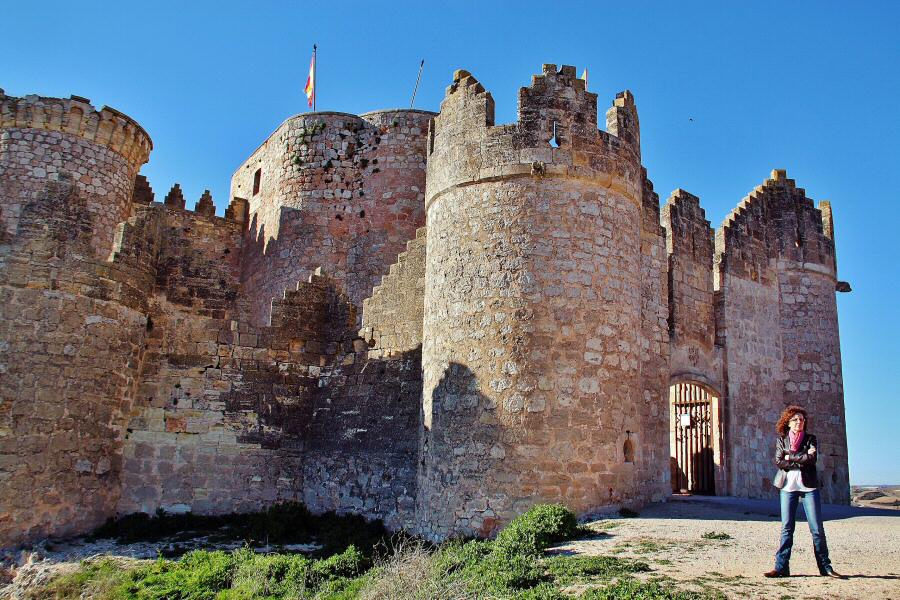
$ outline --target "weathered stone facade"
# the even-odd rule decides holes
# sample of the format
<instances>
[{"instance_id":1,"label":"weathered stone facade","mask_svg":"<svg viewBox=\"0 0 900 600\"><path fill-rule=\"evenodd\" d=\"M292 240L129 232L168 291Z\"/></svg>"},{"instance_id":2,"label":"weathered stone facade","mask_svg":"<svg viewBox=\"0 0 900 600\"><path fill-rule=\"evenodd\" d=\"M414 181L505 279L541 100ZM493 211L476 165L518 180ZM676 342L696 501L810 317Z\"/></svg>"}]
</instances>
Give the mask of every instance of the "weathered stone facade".
<instances>
[{"instance_id":1,"label":"weathered stone facade","mask_svg":"<svg viewBox=\"0 0 900 600\"><path fill-rule=\"evenodd\" d=\"M639 122L633 96L624 91L606 113L606 132L598 128L597 100L571 68L547 65L520 94L518 123L495 126L493 98L468 72L458 71L439 112L400 110L353 115L318 112L289 118L235 172L226 216L217 217L208 191L191 212L177 183L160 204L138 169L149 158L150 139L136 123L113 109L95 110L85 99L0 98L0 545L88 530L116 513L162 510L213 513L255 510L282 500L300 500L316 511L356 512L437 540L454 534L488 534L536 501L563 502L579 512L664 500L670 492L671 385L691 381L715 397L715 493L756 497L770 494L772 429L781 407L793 401L810 407L823 452L821 463L826 501L847 502L849 492L835 298L836 270L830 205L815 207L781 170L746 198L714 236L696 197L678 189L662 208L641 161Z\"/></svg>"}]
</instances>

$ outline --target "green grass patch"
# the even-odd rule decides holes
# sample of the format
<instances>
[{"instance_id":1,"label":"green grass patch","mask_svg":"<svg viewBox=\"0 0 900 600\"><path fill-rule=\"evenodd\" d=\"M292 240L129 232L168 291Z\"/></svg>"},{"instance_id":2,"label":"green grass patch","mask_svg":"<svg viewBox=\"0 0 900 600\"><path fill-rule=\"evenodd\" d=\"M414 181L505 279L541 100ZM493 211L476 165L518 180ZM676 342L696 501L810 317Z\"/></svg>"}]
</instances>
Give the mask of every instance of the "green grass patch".
<instances>
[{"instance_id":1,"label":"green grass patch","mask_svg":"<svg viewBox=\"0 0 900 600\"><path fill-rule=\"evenodd\" d=\"M100 560L90 561L83 561L75 572L56 577L47 585L28 594L29 600L48 599L78 599L84 597L96 600L113 600L119 597L115 594L127 577L127 571L123 569L121 564L110 558L105 558Z\"/></svg>"},{"instance_id":2,"label":"green grass patch","mask_svg":"<svg viewBox=\"0 0 900 600\"><path fill-rule=\"evenodd\" d=\"M556 556L543 561L543 565L546 571L557 584L567 584L576 583L595 578L612 578L631 573L651 571L649 565L645 562L626 559L610 556Z\"/></svg>"},{"instance_id":3,"label":"green grass patch","mask_svg":"<svg viewBox=\"0 0 900 600\"><path fill-rule=\"evenodd\" d=\"M590 590L581 596L581 600L722 600L726 598L724 594L716 590L695 591L679 589L672 584L664 581L641 581L632 577L625 577L619 579L610 585L597 589Z\"/></svg>"},{"instance_id":4,"label":"green grass patch","mask_svg":"<svg viewBox=\"0 0 900 600\"><path fill-rule=\"evenodd\" d=\"M248 546L231 552L195 550L176 560L164 558L142 563L126 563L109 559L83 563L77 572L57 578L34 598L117 600L409 600L425 598L492 598L500 600L565 600L572 597L562 589L575 583L592 588L584 598L629 598L693 600L712 596L677 589L668 581L640 582L631 575L651 571L647 562L612 556L546 556L546 548L585 533L569 510L560 505L538 505L513 520L494 540L455 540L437 547L408 537L397 537L388 545L378 529L368 529L363 519L331 516L313 517L300 505L279 505L262 514L224 517L229 526L258 539L264 536L266 541L314 538L328 550L316 557L281 553L257 554ZM159 534L150 526L154 524L174 535L175 523L206 527L212 522L224 527L220 518L158 515L154 517L133 517L106 525L107 531L125 537ZM346 542L362 538L367 545L360 547Z\"/></svg>"},{"instance_id":5,"label":"green grass patch","mask_svg":"<svg viewBox=\"0 0 900 600\"><path fill-rule=\"evenodd\" d=\"M702 539L713 540L728 540L733 538L728 533L711 531L701 535Z\"/></svg>"}]
</instances>

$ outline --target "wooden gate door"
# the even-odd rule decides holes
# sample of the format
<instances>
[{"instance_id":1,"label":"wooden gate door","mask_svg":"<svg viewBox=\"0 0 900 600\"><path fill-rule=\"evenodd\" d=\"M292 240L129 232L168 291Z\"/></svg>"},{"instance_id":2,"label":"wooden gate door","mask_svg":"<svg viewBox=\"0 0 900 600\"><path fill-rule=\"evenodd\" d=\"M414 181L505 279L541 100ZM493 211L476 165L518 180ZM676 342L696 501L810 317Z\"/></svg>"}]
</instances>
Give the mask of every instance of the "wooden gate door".
<instances>
[{"instance_id":1,"label":"wooden gate door","mask_svg":"<svg viewBox=\"0 0 900 600\"><path fill-rule=\"evenodd\" d=\"M674 423L675 441L672 479L674 492L678 493L715 494L713 447L712 397L702 386L689 383L679 383L674 385Z\"/></svg>"}]
</instances>

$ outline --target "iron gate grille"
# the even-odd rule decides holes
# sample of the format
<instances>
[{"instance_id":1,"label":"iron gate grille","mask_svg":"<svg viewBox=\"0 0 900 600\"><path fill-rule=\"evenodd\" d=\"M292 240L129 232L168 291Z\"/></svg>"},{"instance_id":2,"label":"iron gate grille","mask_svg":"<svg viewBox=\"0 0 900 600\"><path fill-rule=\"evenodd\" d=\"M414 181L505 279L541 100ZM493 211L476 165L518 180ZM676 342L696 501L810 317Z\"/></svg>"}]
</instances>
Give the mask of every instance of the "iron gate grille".
<instances>
[{"instance_id":1,"label":"iron gate grille","mask_svg":"<svg viewBox=\"0 0 900 600\"><path fill-rule=\"evenodd\" d=\"M674 407L675 411L675 460L673 466L673 491L703 494L715 494L712 435L711 396L705 389L695 384L679 383L675 385Z\"/></svg>"}]
</instances>

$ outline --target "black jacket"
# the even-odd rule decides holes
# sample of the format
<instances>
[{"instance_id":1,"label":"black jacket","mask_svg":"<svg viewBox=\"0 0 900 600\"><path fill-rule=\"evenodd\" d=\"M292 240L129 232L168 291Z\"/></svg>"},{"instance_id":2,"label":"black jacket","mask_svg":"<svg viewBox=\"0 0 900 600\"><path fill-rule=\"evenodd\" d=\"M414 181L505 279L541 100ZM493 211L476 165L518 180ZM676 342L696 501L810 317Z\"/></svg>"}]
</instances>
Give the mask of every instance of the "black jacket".
<instances>
[{"instance_id":1,"label":"black jacket","mask_svg":"<svg viewBox=\"0 0 900 600\"><path fill-rule=\"evenodd\" d=\"M804 486L811 488L818 488L818 483L816 463L817 457L821 450L818 445L815 435L806 433L797 453L791 453L789 435L777 438L775 448L775 463L781 470L788 471L797 469L801 470L801 479ZM813 454L807 453L810 447L815 447L817 451ZM785 454L790 454L789 458L785 460Z\"/></svg>"}]
</instances>

